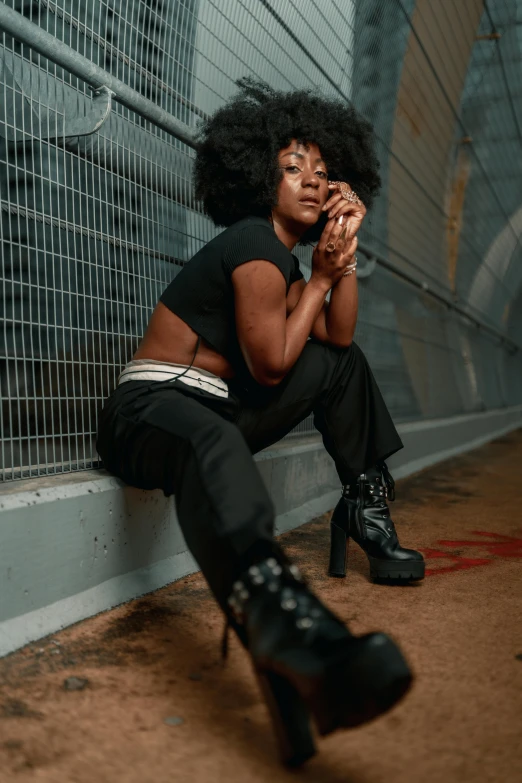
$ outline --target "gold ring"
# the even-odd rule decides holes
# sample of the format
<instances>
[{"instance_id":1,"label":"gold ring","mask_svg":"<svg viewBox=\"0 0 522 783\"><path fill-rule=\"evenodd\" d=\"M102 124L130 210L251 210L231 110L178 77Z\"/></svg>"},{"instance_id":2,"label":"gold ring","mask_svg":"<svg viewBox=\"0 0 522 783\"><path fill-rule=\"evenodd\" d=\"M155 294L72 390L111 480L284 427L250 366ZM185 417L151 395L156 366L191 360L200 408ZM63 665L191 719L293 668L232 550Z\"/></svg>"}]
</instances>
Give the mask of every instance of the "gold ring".
<instances>
[{"instance_id":1,"label":"gold ring","mask_svg":"<svg viewBox=\"0 0 522 783\"><path fill-rule=\"evenodd\" d=\"M326 244L325 248L327 252L333 252L335 249L335 244L331 241L330 241Z\"/></svg>"},{"instance_id":2,"label":"gold ring","mask_svg":"<svg viewBox=\"0 0 522 783\"><path fill-rule=\"evenodd\" d=\"M360 206L363 206L363 202L359 198L346 182L332 181L328 184L338 187L342 197L350 203L354 203Z\"/></svg>"}]
</instances>

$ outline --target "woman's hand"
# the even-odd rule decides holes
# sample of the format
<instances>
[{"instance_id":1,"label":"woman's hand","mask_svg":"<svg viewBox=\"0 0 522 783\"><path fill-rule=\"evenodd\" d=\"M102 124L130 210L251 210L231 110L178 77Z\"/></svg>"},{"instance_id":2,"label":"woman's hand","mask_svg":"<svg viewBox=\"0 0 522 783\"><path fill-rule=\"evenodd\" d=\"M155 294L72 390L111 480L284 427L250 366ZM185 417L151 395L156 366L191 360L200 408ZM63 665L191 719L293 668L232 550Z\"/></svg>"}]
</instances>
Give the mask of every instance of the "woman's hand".
<instances>
[{"instance_id":1,"label":"woman's hand","mask_svg":"<svg viewBox=\"0 0 522 783\"><path fill-rule=\"evenodd\" d=\"M326 225L319 241L313 252L312 261L312 279L324 286L326 294L340 279L346 268L352 261L357 248L357 237L348 237L347 219L341 211L341 216L329 220ZM350 205L345 200L345 204Z\"/></svg>"},{"instance_id":2,"label":"woman's hand","mask_svg":"<svg viewBox=\"0 0 522 783\"><path fill-rule=\"evenodd\" d=\"M348 183L342 182L334 182L330 181L327 186L334 191L323 207L321 211L327 211L329 219L334 219L343 216L346 222L347 232L347 241L350 242L355 236L359 230L366 213L366 209L363 203L352 190ZM347 200L346 194L350 195Z\"/></svg>"}]
</instances>

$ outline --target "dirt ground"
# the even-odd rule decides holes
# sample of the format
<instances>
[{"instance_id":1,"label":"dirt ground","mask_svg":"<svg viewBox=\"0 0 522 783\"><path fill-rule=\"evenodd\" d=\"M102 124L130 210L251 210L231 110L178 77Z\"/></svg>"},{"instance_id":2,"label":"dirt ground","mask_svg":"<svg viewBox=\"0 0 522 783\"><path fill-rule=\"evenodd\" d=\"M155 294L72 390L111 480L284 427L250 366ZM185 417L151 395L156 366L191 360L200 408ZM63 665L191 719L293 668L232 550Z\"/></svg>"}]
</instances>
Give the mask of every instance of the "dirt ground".
<instances>
[{"instance_id":1,"label":"dirt ground","mask_svg":"<svg viewBox=\"0 0 522 783\"><path fill-rule=\"evenodd\" d=\"M391 509L403 544L423 549L429 567L424 583L403 587L370 584L367 560L355 544L350 548L348 577L344 580L327 578L328 513L281 538L323 599L358 633L379 629L398 639L417 676L412 692L387 715L364 727L338 733L318 741L319 754L296 773L284 770L278 762L270 725L244 651L232 638L227 662L219 657L223 622L199 573L149 595L50 636L0 660L0 783L32 781L78 783L262 782L306 781L310 783L403 783L409 779L429 783L518 783L522 778L522 429L467 455L445 462L398 483L397 500Z\"/></svg>"}]
</instances>

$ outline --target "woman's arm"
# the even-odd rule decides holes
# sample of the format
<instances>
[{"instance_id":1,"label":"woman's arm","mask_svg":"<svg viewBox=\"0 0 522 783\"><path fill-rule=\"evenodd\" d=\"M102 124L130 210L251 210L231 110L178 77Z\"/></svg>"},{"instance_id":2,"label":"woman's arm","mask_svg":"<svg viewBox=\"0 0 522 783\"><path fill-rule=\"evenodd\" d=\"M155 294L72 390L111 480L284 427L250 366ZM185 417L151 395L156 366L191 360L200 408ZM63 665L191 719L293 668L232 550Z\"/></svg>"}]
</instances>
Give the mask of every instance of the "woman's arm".
<instances>
[{"instance_id":1,"label":"woman's arm","mask_svg":"<svg viewBox=\"0 0 522 783\"><path fill-rule=\"evenodd\" d=\"M237 267L232 275L235 298L236 327L240 346L249 370L256 381L265 386L277 385L296 362L304 347L323 304L332 282L315 278L303 286L298 300L287 319L286 282L280 270L273 263L263 260L254 260Z\"/></svg>"},{"instance_id":2,"label":"woman's arm","mask_svg":"<svg viewBox=\"0 0 522 783\"><path fill-rule=\"evenodd\" d=\"M358 290L355 272L346 277L342 277L332 290L329 304L326 310L325 323L329 343L341 347L346 347L351 344L356 327L358 311Z\"/></svg>"},{"instance_id":3,"label":"woman's arm","mask_svg":"<svg viewBox=\"0 0 522 783\"><path fill-rule=\"evenodd\" d=\"M344 277L332 288L330 302L325 301L312 327L311 334L319 341L339 347L345 347L351 344L356 326L358 310L358 295L356 274ZM298 303L307 283L303 280L298 280L290 288L287 299L287 316L291 314Z\"/></svg>"},{"instance_id":4,"label":"woman's arm","mask_svg":"<svg viewBox=\"0 0 522 783\"><path fill-rule=\"evenodd\" d=\"M356 327L358 311L358 295L356 274L340 277L333 286L329 304L325 302L312 328L312 335L318 340L340 347L346 347L351 344ZM353 261L357 247L357 233L366 214L366 207L353 193L347 183L330 182L328 187L335 188L339 186L338 191L333 193L323 207L330 220L338 220L345 223L345 230L340 236L346 235L345 260L350 263ZM297 282L291 287L297 289L292 293L290 311L291 307L296 305L304 285L300 280L300 288ZM349 199L343 190L343 186L354 198ZM317 248L312 258L314 265Z\"/></svg>"},{"instance_id":5,"label":"woman's arm","mask_svg":"<svg viewBox=\"0 0 522 783\"><path fill-rule=\"evenodd\" d=\"M250 372L260 384L270 386L279 384L300 356L324 303L327 292L338 283L347 265L349 254L353 255L356 246L342 237L343 220L329 219L313 254L312 274L310 280L305 284L298 301L288 317L286 282L284 275L274 262L262 259L249 261L236 267L231 276L234 292L236 328L240 347ZM338 317L336 305L333 323L335 328ZM335 248L327 250L330 244Z\"/></svg>"}]
</instances>

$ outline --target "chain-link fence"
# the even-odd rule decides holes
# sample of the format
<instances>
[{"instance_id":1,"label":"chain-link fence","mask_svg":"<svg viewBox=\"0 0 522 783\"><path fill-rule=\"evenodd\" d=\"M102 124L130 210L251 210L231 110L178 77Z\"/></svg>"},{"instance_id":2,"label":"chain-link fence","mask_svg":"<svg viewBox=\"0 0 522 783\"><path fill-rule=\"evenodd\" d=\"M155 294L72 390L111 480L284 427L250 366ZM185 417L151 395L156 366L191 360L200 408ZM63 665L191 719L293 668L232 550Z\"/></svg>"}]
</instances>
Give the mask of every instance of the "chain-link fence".
<instances>
[{"instance_id":1,"label":"chain-link fence","mask_svg":"<svg viewBox=\"0 0 522 783\"><path fill-rule=\"evenodd\" d=\"M36 0L32 3L10 0L4 4L154 104L189 129L234 94L236 78L252 74L278 88L314 87L352 102L375 125L384 186L360 239L369 263L361 265L360 314L356 338L366 352L392 413L398 420L450 415L522 402L521 301L521 91L516 78L522 42L522 0L275 0ZM88 468L97 463L94 445L97 413L138 344L161 291L194 253L217 232L193 198L191 179L193 149L141 112L111 101L110 91L92 91L89 81L39 55L37 47L4 33L0 49L0 179L4 325L0 377L2 403L0 472L4 480ZM309 269L310 250L298 250L304 269ZM294 436L312 431L309 420L296 429Z\"/></svg>"}]
</instances>

